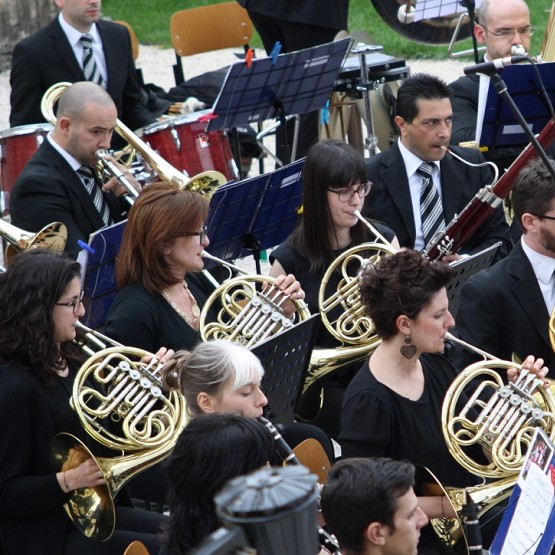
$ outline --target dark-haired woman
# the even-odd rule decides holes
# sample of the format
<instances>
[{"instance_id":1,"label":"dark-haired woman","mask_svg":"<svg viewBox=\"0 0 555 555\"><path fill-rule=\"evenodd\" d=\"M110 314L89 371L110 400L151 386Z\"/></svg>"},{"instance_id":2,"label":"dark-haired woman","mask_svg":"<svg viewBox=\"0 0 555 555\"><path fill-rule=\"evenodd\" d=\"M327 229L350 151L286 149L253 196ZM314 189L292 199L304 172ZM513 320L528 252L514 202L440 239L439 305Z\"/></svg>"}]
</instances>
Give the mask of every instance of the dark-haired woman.
<instances>
[{"instance_id":1,"label":"dark-haired woman","mask_svg":"<svg viewBox=\"0 0 555 555\"><path fill-rule=\"evenodd\" d=\"M454 321L449 309L446 288L452 278L453 271L447 263L430 261L416 251L402 250L393 255L382 257L377 263L366 268L360 279L362 300L368 314L374 322L381 343L353 379L346 391L341 416L341 430L339 439L344 457L389 457L400 460L409 459L413 464L428 467L444 485L459 487L474 485L478 480L452 458L444 439L441 418L442 405L447 390L457 374L453 365L443 354L445 338ZM442 496L420 498L420 505L430 519L445 516L450 509ZM545 376L548 368L543 367L543 360L528 357L523 364L541 376ZM510 379L516 376L516 370L507 371Z\"/></svg>"},{"instance_id":2,"label":"dark-haired woman","mask_svg":"<svg viewBox=\"0 0 555 555\"><path fill-rule=\"evenodd\" d=\"M367 180L366 165L363 158L353 147L340 140L326 140L318 143L310 149L303 167L303 211L299 225L288 239L271 253L272 268L269 275L275 276L285 272L294 274L305 292L307 304L312 314L320 310L318 296L324 274L333 261L348 249L359 244L378 241L376 235L355 215L355 211L361 212L366 195L370 192L371 184ZM337 437L339 426L338 414L345 388L358 368L358 364L338 370L324 385L324 406L318 419L314 421L333 437ZM322 326L315 343L319 347L336 347L340 343ZM374 227L395 249L399 247L393 231L376 222L371 222ZM328 291L335 292L341 277L337 271L330 279L327 286Z\"/></svg>"},{"instance_id":3,"label":"dark-haired woman","mask_svg":"<svg viewBox=\"0 0 555 555\"><path fill-rule=\"evenodd\" d=\"M6 272L0 274L0 418L2 422L2 448L0 452L0 551L4 555L41 555L47 552L53 555L95 554L120 555L131 541L140 540L151 549L157 549L157 532L162 516L119 505L116 510L116 530L110 539L101 543L90 540L74 527L63 507L69 492L80 488L97 486L105 483L94 459L87 459L78 466L66 471L53 471L50 462L50 444L57 433L64 432L77 436L96 454L110 456L85 433L75 412L69 404L80 356L72 342L76 335L75 323L85 312L81 301L80 264L60 254L38 250L34 250L17 256Z\"/></svg>"},{"instance_id":4,"label":"dark-haired woman","mask_svg":"<svg viewBox=\"0 0 555 555\"><path fill-rule=\"evenodd\" d=\"M274 452L273 438L261 424L252 419L240 416L219 414L211 414L192 420L181 434L171 455L164 464L170 485L168 498L170 510L169 520L163 527L162 548L159 555L184 555L201 542L220 525L215 509L213 498L225 484L229 480L260 468L273 458Z\"/></svg>"}]
</instances>

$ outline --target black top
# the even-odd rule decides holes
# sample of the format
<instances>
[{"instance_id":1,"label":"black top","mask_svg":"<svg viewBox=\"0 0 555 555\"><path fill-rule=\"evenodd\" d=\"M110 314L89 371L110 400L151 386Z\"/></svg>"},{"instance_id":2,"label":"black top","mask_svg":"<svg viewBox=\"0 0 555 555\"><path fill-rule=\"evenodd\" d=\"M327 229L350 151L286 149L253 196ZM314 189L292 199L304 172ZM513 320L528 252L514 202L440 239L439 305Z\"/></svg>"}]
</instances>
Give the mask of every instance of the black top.
<instances>
[{"instance_id":1,"label":"black top","mask_svg":"<svg viewBox=\"0 0 555 555\"><path fill-rule=\"evenodd\" d=\"M107 336L125 345L140 348L152 353L156 352L160 347L164 347L175 350L184 349L191 350L200 340L199 332L192 328L172 307L160 293L151 294L146 291L142 285L136 284L121 288L110 308L104 330ZM189 289L196 300L201 310L213 288L200 274L188 274L186 278Z\"/></svg>"},{"instance_id":2,"label":"black top","mask_svg":"<svg viewBox=\"0 0 555 555\"><path fill-rule=\"evenodd\" d=\"M425 379L424 391L420 399L413 401L398 394L377 380L370 371L366 362L348 386L344 399L341 417L341 432L339 436L343 457L389 457L400 460L407 459L416 465L423 465L430 469L443 484L462 487L473 484L477 481L451 457L444 440L441 423L441 410L445 393L456 375L456 371L446 358L437 354L424 354L420 357Z\"/></svg>"}]
</instances>

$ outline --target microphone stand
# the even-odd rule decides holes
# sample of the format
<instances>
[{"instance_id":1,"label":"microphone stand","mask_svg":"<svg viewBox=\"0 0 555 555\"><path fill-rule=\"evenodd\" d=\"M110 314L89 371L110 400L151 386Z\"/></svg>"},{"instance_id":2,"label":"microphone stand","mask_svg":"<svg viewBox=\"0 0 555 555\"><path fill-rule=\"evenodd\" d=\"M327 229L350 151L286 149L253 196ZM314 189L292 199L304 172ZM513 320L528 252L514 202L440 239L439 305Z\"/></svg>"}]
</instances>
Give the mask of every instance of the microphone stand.
<instances>
[{"instance_id":1,"label":"microphone stand","mask_svg":"<svg viewBox=\"0 0 555 555\"><path fill-rule=\"evenodd\" d=\"M555 169L545 151L530 128L529 128L525 119L521 112L514 102L510 94L507 89L507 86L500 74L495 71L490 78L499 96L502 97L534 147L542 160L545 166L555 181Z\"/></svg>"},{"instance_id":2,"label":"microphone stand","mask_svg":"<svg viewBox=\"0 0 555 555\"><path fill-rule=\"evenodd\" d=\"M468 16L470 20L471 25L474 25L475 21L475 0L461 0L460 5L467 9ZM477 40L472 29L471 33L472 41L472 45L474 56L475 63L477 64L479 60L479 54Z\"/></svg>"}]
</instances>

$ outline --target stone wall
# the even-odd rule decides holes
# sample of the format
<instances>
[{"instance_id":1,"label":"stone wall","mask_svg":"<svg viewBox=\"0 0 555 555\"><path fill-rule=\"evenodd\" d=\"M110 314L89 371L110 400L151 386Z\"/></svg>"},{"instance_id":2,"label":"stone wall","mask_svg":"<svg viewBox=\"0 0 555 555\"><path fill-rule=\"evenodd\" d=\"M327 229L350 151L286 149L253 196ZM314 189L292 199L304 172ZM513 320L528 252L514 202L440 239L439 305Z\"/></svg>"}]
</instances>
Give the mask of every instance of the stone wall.
<instances>
[{"instance_id":1,"label":"stone wall","mask_svg":"<svg viewBox=\"0 0 555 555\"><path fill-rule=\"evenodd\" d=\"M10 68L11 54L14 46L18 41L44 26L54 17L57 12L57 8L53 0L0 0L0 71Z\"/></svg>"}]
</instances>

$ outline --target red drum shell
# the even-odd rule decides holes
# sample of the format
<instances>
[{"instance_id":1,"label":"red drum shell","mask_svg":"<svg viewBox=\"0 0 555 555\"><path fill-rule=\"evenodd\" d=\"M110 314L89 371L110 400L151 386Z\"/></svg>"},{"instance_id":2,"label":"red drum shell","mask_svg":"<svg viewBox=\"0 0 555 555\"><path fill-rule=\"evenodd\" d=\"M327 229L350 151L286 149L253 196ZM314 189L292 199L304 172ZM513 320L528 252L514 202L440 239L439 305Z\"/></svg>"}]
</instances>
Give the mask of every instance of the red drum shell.
<instances>
[{"instance_id":1,"label":"red drum shell","mask_svg":"<svg viewBox=\"0 0 555 555\"><path fill-rule=\"evenodd\" d=\"M14 127L0 132L0 174L2 190L6 192L11 192L17 178L27 163L45 139L46 135L52 130L53 126L47 123L41 123Z\"/></svg>"},{"instance_id":2,"label":"red drum shell","mask_svg":"<svg viewBox=\"0 0 555 555\"><path fill-rule=\"evenodd\" d=\"M195 112L197 113L184 115L154 123L141 129L137 133L145 142L172 166L181 171L185 172L191 177L201 172L213 170L221 172L229 180L238 180L238 171L227 136L224 131L220 130L211 132L206 131L207 123L198 119L207 112Z\"/></svg>"}]
</instances>

